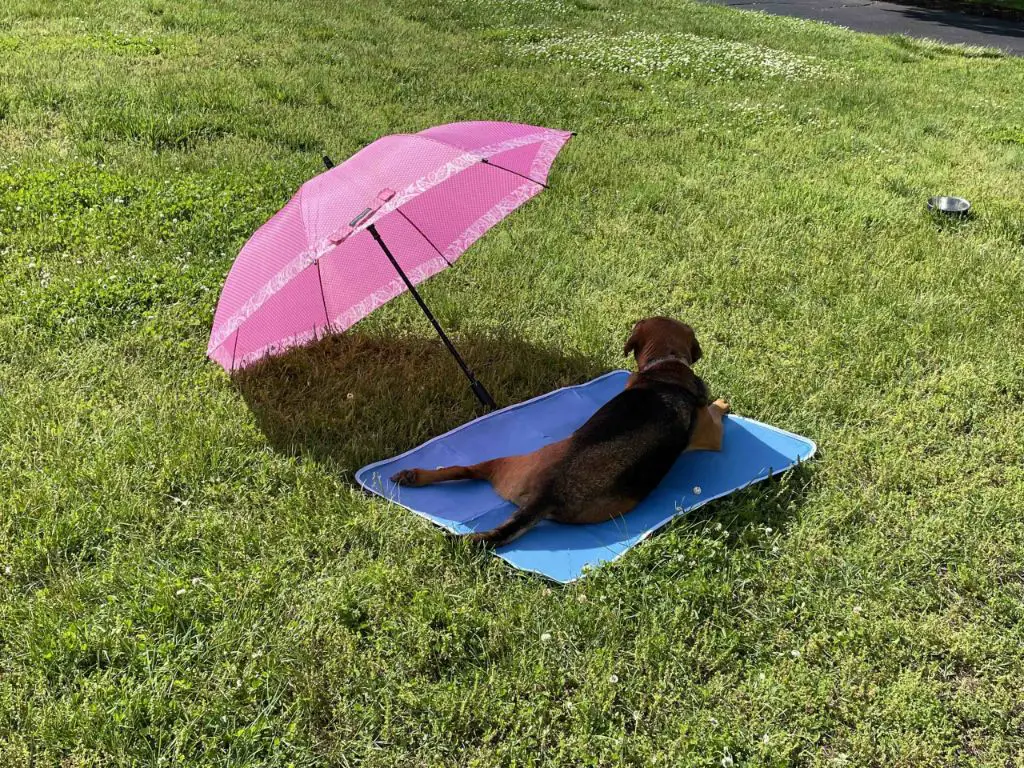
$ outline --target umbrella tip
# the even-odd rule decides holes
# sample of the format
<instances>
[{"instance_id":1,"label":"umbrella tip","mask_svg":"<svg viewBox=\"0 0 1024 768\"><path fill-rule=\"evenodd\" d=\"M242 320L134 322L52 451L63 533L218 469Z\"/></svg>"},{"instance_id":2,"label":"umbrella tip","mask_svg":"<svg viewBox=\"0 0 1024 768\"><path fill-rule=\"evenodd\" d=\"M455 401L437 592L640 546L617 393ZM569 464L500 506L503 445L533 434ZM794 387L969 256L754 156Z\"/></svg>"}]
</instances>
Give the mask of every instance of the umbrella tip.
<instances>
[{"instance_id":1,"label":"umbrella tip","mask_svg":"<svg viewBox=\"0 0 1024 768\"><path fill-rule=\"evenodd\" d=\"M334 168L335 164L327 154L322 156L322 160L325 166L328 170Z\"/></svg>"}]
</instances>

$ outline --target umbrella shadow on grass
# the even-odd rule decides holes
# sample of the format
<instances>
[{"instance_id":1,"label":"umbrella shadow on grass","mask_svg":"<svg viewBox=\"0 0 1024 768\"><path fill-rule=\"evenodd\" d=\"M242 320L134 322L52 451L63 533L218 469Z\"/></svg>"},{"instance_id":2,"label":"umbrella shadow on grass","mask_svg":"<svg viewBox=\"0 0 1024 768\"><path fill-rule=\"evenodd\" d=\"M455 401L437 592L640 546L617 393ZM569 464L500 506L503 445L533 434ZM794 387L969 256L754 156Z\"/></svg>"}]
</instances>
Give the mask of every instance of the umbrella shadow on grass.
<instances>
[{"instance_id":1,"label":"umbrella shadow on grass","mask_svg":"<svg viewBox=\"0 0 1024 768\"><path fill-rule=\"evenodd\" d=\"M461 371L437 338L395 335L355 329L260 362L234 375L233 380L272 446L281 452L334 461L346 472L353 473L364 464L402 453L483 413ZM582 383L608 370L597 360L509 337L462 334L456 341L461 353L501 408L564 386Z\"/></svg>"}]
</instances>

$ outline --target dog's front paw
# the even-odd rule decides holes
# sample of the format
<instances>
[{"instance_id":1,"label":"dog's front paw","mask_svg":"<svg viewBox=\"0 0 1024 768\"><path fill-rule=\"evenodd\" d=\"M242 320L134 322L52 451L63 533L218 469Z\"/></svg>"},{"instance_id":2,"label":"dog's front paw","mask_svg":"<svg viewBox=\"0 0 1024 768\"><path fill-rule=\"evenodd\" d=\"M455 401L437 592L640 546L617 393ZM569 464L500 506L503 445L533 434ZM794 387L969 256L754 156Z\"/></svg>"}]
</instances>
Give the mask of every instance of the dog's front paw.
<instances>
[{"instance_id":1,"label":"dog's front paw","mask_svg":"<svg viewBox=\"0 0 1024 768\"><path fill-rule=\"evenodd\" d=\"M418 469L406 469L396 473L390 477L391 481L401 486L417 486L421 484L420 479L420 474Z\"/></svg>"}]
</instances>

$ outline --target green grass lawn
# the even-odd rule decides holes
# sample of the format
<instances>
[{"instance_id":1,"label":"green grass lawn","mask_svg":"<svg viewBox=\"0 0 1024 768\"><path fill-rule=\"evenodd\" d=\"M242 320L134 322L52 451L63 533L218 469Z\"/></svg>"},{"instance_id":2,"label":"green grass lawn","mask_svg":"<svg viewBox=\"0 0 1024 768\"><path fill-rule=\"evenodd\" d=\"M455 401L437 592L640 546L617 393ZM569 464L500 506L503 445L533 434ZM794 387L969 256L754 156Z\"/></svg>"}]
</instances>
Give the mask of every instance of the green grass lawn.
<instances>
[{"instance_id":1,"label":"green grass lawn","mask_svg":"<svg viewBox=\"0 0 1024 768\"><path fill-rule=\"evenodd\" d=\"M1024 764L1024 304L1024 60L672 0L392 0L121 0L5 0L0 26L0 767L149 766L1010 766ZM354 488L353 471L474 417L474 399L409 296L393 302L344 336L267 364L233 382L203 356L218 290L241 243L321 167L323 150L339 161L380 135L463 119L513 120L578 131L555 164L549 190L504 222L422 291L502 405L624 366L620 345L635 318L665 312L692 323L706 352L698 370L741 413L815 438L821 453L809 467L707 506L579 583L562 589L521 574ZM958 193L975 202L974 220L945 226L924 213L928 195Z\"/></svg>"}]
</instances>

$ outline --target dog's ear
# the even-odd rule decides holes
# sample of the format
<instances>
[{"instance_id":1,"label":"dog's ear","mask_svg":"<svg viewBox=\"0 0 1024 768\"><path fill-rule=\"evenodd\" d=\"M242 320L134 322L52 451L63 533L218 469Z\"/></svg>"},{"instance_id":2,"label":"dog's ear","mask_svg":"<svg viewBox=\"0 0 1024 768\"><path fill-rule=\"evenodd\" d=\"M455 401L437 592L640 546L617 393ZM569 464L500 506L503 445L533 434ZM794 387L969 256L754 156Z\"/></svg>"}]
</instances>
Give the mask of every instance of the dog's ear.
<instances>
[{"instance_id":1,"label":"dog's ear","mask_svg":"<svg viewBox=\"0 0 1024 768\"><path fill-rule=\"evenodd\" d=\"M696 363L702 358L702 350L695 336L693 336L690 353L691 359L691 365Z\"/></svg>"},{"instance_id":2,"label":"dog's ear","mask_svg":"<svg viewBox=\"0 0 1024 768\"><path fill-rule=\"evenodd\" d=\"M639 321L634 326L631 333L624 346L623 350L623 354L627 356L637 350L641 343L641 331L640 331L643 321Z\"/></svg>"}]
</instances>

